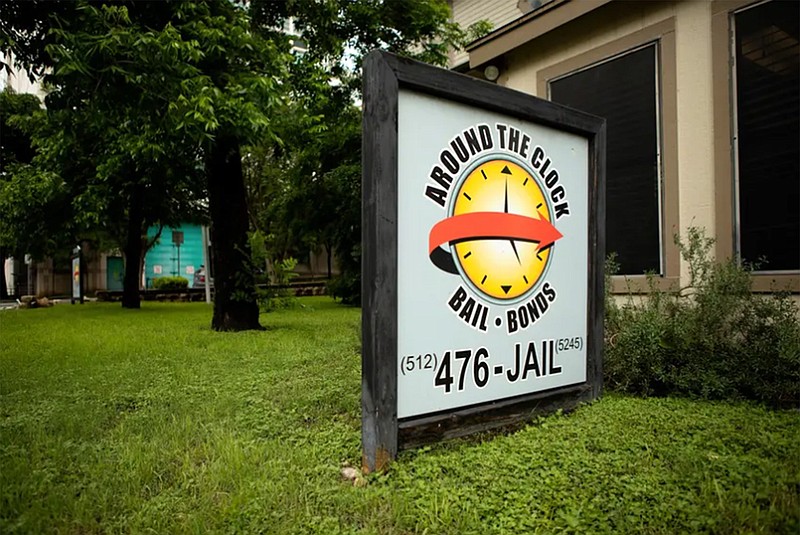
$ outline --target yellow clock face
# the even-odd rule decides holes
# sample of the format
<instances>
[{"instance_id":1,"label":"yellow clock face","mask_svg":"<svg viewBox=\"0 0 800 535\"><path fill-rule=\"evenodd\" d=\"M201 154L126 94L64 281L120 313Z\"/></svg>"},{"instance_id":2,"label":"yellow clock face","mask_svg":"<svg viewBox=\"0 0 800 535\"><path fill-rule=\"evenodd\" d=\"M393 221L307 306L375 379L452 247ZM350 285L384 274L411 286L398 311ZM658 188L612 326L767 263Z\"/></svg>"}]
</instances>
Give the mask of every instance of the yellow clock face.
<instances>
[{"instance_id":1,"label":"yellow clock face","mask_svg":"<svg viewBox=\"0 0 800 535\"><path fill-rule=\"evenodd\" d=\"M478 238L455 243L454 252L460 270L477 290L494 299L503 301L516 300L531 290L543 275L551 254L551 248L540 250L537 242L517 239ZM452 216L483 212L516 214L530 218L551 220L551 213L543 192L538 183L527 170L510 160L496 159L482 163L471 172L460 186L452 210Z\"/></svg>"}]
</instances>

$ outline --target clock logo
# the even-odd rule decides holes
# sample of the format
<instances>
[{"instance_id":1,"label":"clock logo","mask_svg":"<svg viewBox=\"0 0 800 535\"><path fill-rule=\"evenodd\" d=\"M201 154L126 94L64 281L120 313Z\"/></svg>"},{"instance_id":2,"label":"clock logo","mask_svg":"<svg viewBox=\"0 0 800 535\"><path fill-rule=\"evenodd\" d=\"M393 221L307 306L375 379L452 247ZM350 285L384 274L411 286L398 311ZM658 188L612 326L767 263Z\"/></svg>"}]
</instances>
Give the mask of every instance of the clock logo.
<instances>
[{"instance_id":1,"label":"clock logo","mask_svg":"<svg viewBox=\"0 0 800 535\"><path fill-rule=\"evenodd\" d=\"M500 304L511 304L524 299L535 290L546 271L553 253L553 244L563 236L552 224L552 209L538 178L523 165L508 157L502 156L480 161L464 173L462 182L453 190L457 193L449 203L448 217L434 225L429 235L429 252L431 260L436 266L447 272L460 275L472 290L490 302ZM443 248L446 243L450 245L449 251Z\"/></svg>"}]
</instances>

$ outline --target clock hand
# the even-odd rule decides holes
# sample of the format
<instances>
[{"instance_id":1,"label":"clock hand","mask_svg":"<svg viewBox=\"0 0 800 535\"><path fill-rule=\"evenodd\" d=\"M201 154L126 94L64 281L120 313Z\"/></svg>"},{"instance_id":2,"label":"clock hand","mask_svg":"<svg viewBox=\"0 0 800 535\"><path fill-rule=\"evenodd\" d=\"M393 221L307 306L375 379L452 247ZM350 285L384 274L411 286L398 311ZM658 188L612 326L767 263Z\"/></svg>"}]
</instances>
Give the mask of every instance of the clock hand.
<instances>
[{"instance_id":1,"label":"clock hand","mask_svg":"<svg viewBox=\"0 0 800 535\"><path fill-rule=\"evenodd\" d=\"M505 188L504 207L504 213L508 213L508 179L506 179L505 182Z\"/></svg>"},{"instance_id":2,"label":"clock hand","mask_svg":"<svg viewBox=\"0 0 800 535\"><path fill-rule=\"evenodd\" d=\"M504 212L508 214L508 180L506 177L505 186ZM519 264L521 265L521 260L516 247L514 240L509 240L511 244L512 248L517 259Z\"/></svg>"},{"instance_id":3,"label":"clock hand","mask_svg":"<svg viewBox=\"0 0 800 535\"><path fill-rule=\"evenodd\" d=\"M519 264L521 265L521 260L516 247L515 242L514 240L509 240L513 249L515 255L517 259Z\"/></svg>"}]
</instances>

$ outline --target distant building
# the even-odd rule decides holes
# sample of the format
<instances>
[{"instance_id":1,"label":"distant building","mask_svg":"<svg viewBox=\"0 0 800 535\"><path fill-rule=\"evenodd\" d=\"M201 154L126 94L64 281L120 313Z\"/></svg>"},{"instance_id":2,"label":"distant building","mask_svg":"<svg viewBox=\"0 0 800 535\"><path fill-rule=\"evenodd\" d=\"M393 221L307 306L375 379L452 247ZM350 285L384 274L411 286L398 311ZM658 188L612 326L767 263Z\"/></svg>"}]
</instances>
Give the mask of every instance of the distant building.
<instances>
[{"instance_id":1,"label":"distant building","mask_svg":"<svg viewBox=\"0 0 800 535\"><path fill-rule=\"evenodd\" d=\"M161 277L170 277L181 276L188 280L191 288L197 270L208 263L203 248L203 237L204 227L194 224L184 224L174 229L163 228L159 238L145 256L143 275L144 279L143 288L152 288L154 279ZM148 238L153 240L159 231L159 227L151 227L148 232Z\"/></svg>"},{"instance_id":2,"label":"distant building","mask_svg":"<svg viewBox=\"0 0 800 535\"><path fill-rule=\"evenodd\" d=\"M754 291L784 288L800 294L800 76L800 47L798 40L800 2L748 0L625 1L613 0L452 0L453 19L465 26L483 18L500 22L492 32L467 46L468 64L460 68L474 76L487 77L496 83L605 117L608 125L607 168L607 251L617 253L623 275L614 279L614 291L646 291L645 272L655 272L658 284L665 287L687 282L688 269L672 239L690 226L703 227L716 241L717 258L741 257L748 261L765 260L754 277ZM452 65L459 67L460 55Z\"/></svg>"},{"instance_id":3,"label":"distant building","mask_svg":"<svg viewBox=\"0 0 800 535\"><path fill-rule=\"evenodd\" d=\"M38 81L31 81L28 71L23 68L19 67L15 64L13 55L9 52L5 52L2 57L2 62L9 66L10 70L0 69L0 91L4 90L6 87L10 87L15 93L28 93L36 95L40 100L44 100L45 93Z\"/></svg>"}]
</instances>

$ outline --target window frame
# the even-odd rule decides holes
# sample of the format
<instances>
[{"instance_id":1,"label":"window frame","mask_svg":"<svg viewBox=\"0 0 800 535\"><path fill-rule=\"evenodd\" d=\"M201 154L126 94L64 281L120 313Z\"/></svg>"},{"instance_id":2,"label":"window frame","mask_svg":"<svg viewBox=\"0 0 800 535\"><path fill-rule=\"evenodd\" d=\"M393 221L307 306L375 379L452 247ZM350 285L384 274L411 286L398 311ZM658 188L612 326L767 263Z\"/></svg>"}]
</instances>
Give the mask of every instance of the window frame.
<instances>
[{"instance_id":1,"label":"window frame","mask_svg":"<svg viewBox=\"0 0 800 535\"><path fill-rule=\"evenodd\" d=\"M739 227L737 124L735 41L735 13L775 0L714 0L712 4L712 66L714 117L715 219L717 231L716 254L718 258L738 257L740 248ZM795 270L759 271L752 273L752 291L757 292L770 292L776 290L787 290L793 293L800 293L800 269Z\"/></svg>"},{"instance_id":2,"label":"window frame","mask_svg":"<svg viewBox=\"0 0 800 535\"><path fill-rule=\"evenodd\" d=\"M550 97L550 83L557 80L655 44L656 48L656 70L655 74L657 157L659 201L659 241L661 272L651 279L656 288L666 290L678 288L680 277L680 253L671 236L679 232L678 163L676 54L674 18L669 18L540 70L537 74L537 94ZM651 283L647 275L617 275L612 278L612 293L648 293Z\"/></svg>"}]
</instances>

